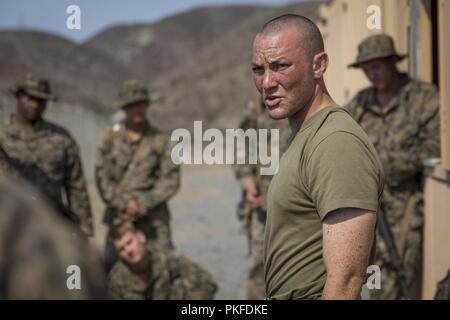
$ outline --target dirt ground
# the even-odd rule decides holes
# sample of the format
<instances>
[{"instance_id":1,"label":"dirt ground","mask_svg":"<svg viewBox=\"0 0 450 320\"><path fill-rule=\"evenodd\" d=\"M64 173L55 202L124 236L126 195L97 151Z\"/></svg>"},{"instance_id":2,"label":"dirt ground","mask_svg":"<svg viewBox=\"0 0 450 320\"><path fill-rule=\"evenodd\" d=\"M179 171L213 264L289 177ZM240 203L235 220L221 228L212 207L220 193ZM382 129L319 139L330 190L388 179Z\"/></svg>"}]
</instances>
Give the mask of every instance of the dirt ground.
<instances>
[{"instance_id":1,"label":"dirt ground","mask_svg":"<svg viewBox=\"0 0 450 320\"><path fill-rule=\"evenodd\" d=\"M236 216L236 206L240 196L240 187L233 175L233 170L229 166L185 165L182 169L182 179L180 192L168 203L172 214L172 226L173 238L176 248L181 252L201 265L212 274L219 286L215 299L246 299L246 279L250 264L247 258L247 247L246 236L239 231L239 223ZM93 183L89 184L92 204L95 216L95 227L96 233L93 243L102 251L104 244L106 228L101 224L101 217L103 210L103 206Z\"/></svg>"}]
</instances>

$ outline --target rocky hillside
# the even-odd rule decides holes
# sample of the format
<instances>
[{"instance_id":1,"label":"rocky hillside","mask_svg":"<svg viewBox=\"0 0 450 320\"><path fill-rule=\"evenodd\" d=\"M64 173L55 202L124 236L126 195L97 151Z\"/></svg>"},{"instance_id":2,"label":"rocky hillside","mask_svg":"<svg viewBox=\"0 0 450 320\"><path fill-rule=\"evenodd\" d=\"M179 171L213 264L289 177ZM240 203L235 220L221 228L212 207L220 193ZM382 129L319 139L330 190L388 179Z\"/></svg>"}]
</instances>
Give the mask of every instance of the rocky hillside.
<instances>
[{"instance_id":1,"label":"rocky hillside","mask_svg":"<svg viewBox=\"0 0 450 320\"><path fill-rule=\"evenodd\" d=\"M314 19L317 15L318 1L282 7L237 6L200 8L164 19L155 23L112 27L102 31L83 44L77 44L55 35L31 31L0 31L0 88L5 89L17 81L26 71L30 70L51 79L55 91L63 101L99 112L111 113L110 107L120 82L128 78L135 78L145 82L160 99L154 103L152 113L153 121L165 130L181 127L191 128L193 120L204 120L207 126L230 127L237 125L245 102L256 94L251 78L249 65L252 39L263 23L272 17L285 13L299 13Z\"/></svg>"}]
</instances>

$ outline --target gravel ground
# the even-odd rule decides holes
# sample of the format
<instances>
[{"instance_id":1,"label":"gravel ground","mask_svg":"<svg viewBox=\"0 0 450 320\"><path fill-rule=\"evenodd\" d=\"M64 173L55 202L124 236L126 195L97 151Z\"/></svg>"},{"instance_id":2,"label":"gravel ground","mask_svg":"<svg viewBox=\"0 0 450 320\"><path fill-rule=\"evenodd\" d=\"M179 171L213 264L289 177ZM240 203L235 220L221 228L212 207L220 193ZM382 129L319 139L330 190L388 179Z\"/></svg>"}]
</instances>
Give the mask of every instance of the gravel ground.
<instances>
[{"instance_id":1,"label":"gravel ground","mask_svg":"<svg viewBox=\"0 0 450 320\"><path fill-rule=\"evenodd\" d=\"M180 191L169 203L172 215L171 222L175 246L181 252L198 263L210 272L218 284L219 288L215 299L246 299L246 279L250 265L246 256L247 252L246 236L240 232L235 208L240 196L240 187L234 177L231 167L218 165L213 166L201 165L187 165L182 168L182 183ZM105 236L105 229L101 222L103 207L93 184L91 182L90 187L92 204L95 213L96 231L95 244L99 249L103 248Z\"/></svg>"}]
</instances>

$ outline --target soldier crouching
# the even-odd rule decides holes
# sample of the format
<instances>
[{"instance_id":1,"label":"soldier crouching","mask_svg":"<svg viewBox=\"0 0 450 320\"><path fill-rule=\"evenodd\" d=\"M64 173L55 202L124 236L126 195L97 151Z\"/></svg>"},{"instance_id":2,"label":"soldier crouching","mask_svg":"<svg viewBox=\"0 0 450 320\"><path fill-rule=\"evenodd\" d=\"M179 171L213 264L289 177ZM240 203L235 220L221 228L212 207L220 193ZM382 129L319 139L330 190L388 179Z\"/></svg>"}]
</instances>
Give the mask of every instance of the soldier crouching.
<instances>
[{"instance_id":1,"label":"soldier crouching","mask_svg":"<svg viewBox=\"0 0 450 320\"><path fill-rule=\"evenodd\" d=\"M109 232L108 240L112 242L121 259L115 264L108 277L108 294L111 299L158 300L209 300L213 298L218 286L209 273L192 261L175 251L162 249L156 245L148 243L145 234L134 226L133 222L127 222L114 225Z\"/></svg>"}]
</instances>

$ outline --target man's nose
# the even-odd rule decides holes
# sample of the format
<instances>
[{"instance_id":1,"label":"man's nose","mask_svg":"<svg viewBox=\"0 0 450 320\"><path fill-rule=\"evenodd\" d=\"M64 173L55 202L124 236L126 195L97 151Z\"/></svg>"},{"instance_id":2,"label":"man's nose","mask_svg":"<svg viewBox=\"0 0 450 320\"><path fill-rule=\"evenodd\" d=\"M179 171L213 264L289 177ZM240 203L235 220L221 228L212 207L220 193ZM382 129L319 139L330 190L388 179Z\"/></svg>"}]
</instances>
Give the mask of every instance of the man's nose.
<instances>
[{"instance_id":1,"label":"man's nose","mask_svg":"<svg viewBox=\"0 0 450 320\"><path fill-rule=\"evenodd\" d=\"M27 102L29 103L27 104L28 108L33 109L38 109L39 105L39 103L37 101L31 100Z\"/></svg>"},{"instance_id":2,"label":"man's nose","mask_svg":"<svg viewBox=\"0 0 450 320\"><path fill-rule=\"evenodd\" d=\"M132 248L128 247L127 248L126 246L125 251L128 256L133 253L131 252L133 251Z\"/></svg>"},{"instance_id":3,"label":"man's nose","mask_svg":"<svg viewBox=\"0 0 450 320\"><path fill-rule=\"evenodd\" d=\"M262 85L264 90L266 91L271 89L275 87L276 85L276 83L274 75L272 71L271 70L267 70L264 74L263 76L263 80Z\"/></svg>"}]
</instances>

